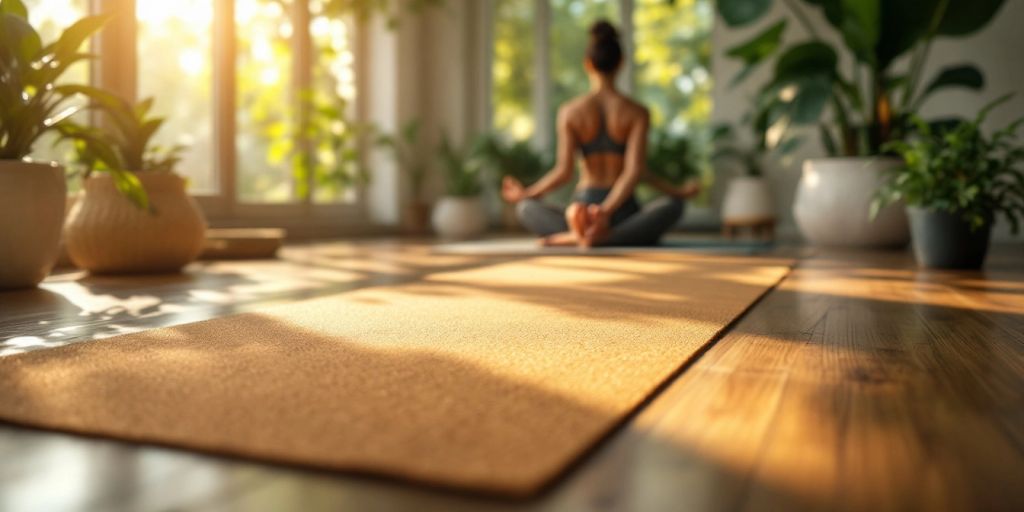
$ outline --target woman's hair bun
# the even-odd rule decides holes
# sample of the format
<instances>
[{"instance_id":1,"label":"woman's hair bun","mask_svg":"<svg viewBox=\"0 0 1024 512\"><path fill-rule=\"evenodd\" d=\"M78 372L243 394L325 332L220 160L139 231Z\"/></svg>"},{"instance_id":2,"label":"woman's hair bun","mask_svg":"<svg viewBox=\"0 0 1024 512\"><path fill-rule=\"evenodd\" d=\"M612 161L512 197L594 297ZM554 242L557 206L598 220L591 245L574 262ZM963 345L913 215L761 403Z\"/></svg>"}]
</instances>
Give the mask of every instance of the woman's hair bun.
<instances>
[{"instance_id":1,"label":"woman's hair bun","mask_svg":"<svg viewBox=\"0 0 1024 512\"><path fill-rule=\"evenodd\" d=\"M587 56L591 63L597 71L606 74L614 73L618 68L623 58L623 53L619 38L618 30L608 20L599 20L592 25L589 31L590 35L590 42L587 49Z\"/></svg>"},{"instance_id":2,"label":"woman's hair bun","mask_svg":"<svg viewBox=\"0 0 1024 512\"><path fill-rule=\"evenodd\" d=\"M617 30L612 23L606 20L599 20L592 25L590 29L590 35L596 40L601 42L608 41L618 41L619 35Z\"/></svg>"}]
</instances>

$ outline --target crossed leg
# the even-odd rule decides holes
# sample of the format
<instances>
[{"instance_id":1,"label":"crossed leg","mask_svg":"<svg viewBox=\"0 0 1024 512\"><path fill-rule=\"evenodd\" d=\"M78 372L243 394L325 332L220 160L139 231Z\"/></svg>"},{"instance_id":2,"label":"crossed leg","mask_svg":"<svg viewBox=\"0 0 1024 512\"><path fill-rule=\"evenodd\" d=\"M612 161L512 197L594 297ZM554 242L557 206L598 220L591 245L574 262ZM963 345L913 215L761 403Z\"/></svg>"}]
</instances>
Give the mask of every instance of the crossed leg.
<instances>
[{"instance_id":1,"label":"crossed leg","mask_svg":"<svg viewBox=\"0 0 1024 512\"><path fill-rule=\"evenodd\" d=\"M586 206L575 202L565 213L556 207L548 205L532 198L520 202L517 206L517 214L524 227L541 237L541 244L549 246L576 246L589 227L590 221ZM644 206L641 211L633 215L611 228L607 238L597 245L606 246L641 246L657 244L662 235L674 226L683 215L685 204L683 200L671 197L661 197Z\"/></svg>"}]
</instances>

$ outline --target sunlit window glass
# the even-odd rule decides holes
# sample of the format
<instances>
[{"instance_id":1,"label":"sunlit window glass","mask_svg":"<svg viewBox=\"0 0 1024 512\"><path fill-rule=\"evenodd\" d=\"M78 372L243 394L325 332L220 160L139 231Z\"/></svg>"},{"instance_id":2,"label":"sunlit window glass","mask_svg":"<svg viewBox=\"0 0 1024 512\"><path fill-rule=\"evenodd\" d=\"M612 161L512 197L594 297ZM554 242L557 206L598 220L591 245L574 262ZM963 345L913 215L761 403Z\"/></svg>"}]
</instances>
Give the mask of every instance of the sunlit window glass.
<instances>
[{"instance_id":1,"label":"sunlit window glass","mask_svg":"<svg viewBox=\"0 0 1024 512\"><path fill-rule=\"evenodd\" d=\"M661 0L636 0L633 16L635 28L634 70L637 96L651 109L653 126L687 137L700 160L700 165L707 170L710 141L710 123L712 103L712 80L709 68L712 23L714 17L712 0L677 0L672 6ZM711 175L708 171L705 179L710 180Z\"/></svg>"},{"instance_id":2,"label":"sunlit window glass","mask_svg":"<svg viewBox=\"0 0 1024 512\"><path fill-rule=\"evenodd\" d=\"M250 203L282 203L292 201L296 198L291 159L294 155L292 92L292 45L291 0L237 0L235 8L236 17L238 58L237 63L237 195L240 201Z\"/></svg>"},{"instance_id":3,"label":"sunlit window glass","mask_svg":"<svg viewBox=\"0 0 1024 512\"><path fill-rule=\"evenodd\" d=\"M177 0L173 2L138 0L136 8L138 23L138 85L140 98L155 97L153 113L167 120L154 139L154 143L164 148L179 144L188 146L176 170L188 179L190 193L216 193L217 181L214 170L212 80L212 36L213 4L207 0Z\"/></svg>"},{"instance_id":4,"label":"sunlit window glass","mask_svg":"<svg viewBox=\"0 0 1024 512\"><path fill-rule=\"evenodd\" d=\"M309 105L308 110L312 151L312 168L314 179L313 200L319 203L352 202L355 198L354 194L359 176L358 162L359 156L355 146L357 136L349 122L353 115L352 106L356 98L356 87L351 27L345 12L339 9L337 3L312 0L309 4L311 20L310 28L313 50L312 88L307 98Z\"/></svg>"},{"instance_id":5,"label":"sunlit window glass","mask_svg":"<svg viewBox=\"0 0 1024 512\"><path fill-rule=\"evenodd\" d=\"M494 5L494 36L492 70L493 125L495 129L517 140L525 140L531 137L535 130L535 122L531 104L533 83L535 79L534 48L535 0L495 0Z\"/></svg>"}]
</instances>

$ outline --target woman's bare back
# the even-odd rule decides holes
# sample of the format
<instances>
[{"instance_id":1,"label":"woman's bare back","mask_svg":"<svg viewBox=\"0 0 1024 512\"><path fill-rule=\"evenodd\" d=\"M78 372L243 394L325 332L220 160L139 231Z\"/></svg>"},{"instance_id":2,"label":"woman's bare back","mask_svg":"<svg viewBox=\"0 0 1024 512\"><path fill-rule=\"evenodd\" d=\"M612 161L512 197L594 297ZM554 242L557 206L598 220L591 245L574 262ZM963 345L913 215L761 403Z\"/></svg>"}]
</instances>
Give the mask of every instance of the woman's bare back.
<instances>
[{"instance_id":1,"label":"woman's bare back","mask_svg":"<svg viewBox=\"0 0 1024 512\"><path fill-rule=\"evenodd\" d=\"M567 128L574 140L576 147L581 147L600 137L603 128L613 143L624 145L629 138L631 132L645 122L648 114L646 108L631 99L612 91L601 91L582 96L572 101L563 107L562 117L568 124ZM602 151L583 156L582 170L579 184L579 188L611 188L625 169L626 152Z\"/></svg>"}]
</instances>

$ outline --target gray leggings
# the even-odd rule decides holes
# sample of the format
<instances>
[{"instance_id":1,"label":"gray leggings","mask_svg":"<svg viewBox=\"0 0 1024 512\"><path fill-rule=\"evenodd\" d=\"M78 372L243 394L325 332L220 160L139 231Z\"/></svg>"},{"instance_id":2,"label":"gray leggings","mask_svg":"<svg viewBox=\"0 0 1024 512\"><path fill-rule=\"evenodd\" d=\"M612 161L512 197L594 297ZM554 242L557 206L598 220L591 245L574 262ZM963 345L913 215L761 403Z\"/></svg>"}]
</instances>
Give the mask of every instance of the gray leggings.
<instances>
[{"instance_id":1,"label":"gray leggings","mask_svg":"<svg viewBox=\"0 0 1024 512\"><path fill-rule=\"evenodd\" d=\"M685 205L683 200L671 197L661 197L645 205L637 212L614 224L611 229L609 238L601 245L612 246L644 246L657 245L662 235L674 226L683 215ZM524 227L538 236L547 236L568 231L564 210L534 199L527 199L520 202L516 208L517 217Z\"/></svg>"}]
</instances>

